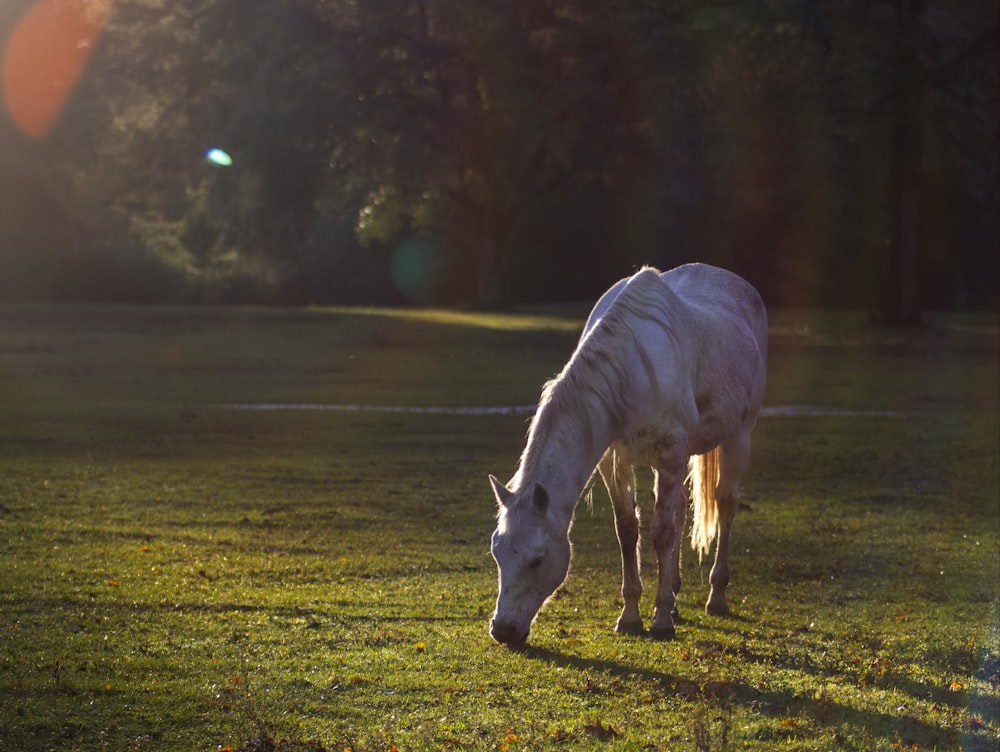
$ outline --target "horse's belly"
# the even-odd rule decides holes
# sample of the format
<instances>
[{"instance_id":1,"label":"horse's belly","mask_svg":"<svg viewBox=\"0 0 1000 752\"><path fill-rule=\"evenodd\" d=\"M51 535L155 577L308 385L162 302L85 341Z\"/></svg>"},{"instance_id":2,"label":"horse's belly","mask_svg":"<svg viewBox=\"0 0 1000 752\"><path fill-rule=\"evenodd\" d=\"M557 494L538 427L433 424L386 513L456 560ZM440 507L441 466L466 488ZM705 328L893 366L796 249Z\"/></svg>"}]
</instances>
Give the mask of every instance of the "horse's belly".
<instances>
[{"instance_id":1,"label":"horse's belly","mask_svg":"<svg viewBox=\"0 0 1000 752\"><path fill-rule=\"evenodd\" d=\"M627 447L628 453L634 463L655 466L663 441L663 433L652 427L644 427L632 433L624 443Z\"/></svg>"},{"instance_id":2,"label":"horse's belly","mask_svg":"<svg viewBox=\"0 0 1000 752\"><path fill-rule=\"evenodd\" d=\"M691 456L705 454L721 444L728 436L718 434L714 433L700 433L692 435L689 439L688 448L688 455Z\"/></svg>"},{"instance_id":3,"label":"horse's belly","mask_svg":"<svg viewBox=\"0 0 1000 752\"><path fill-rule=\"evenodd\" d=\"M732 410L725 414L710 411L701 413L697 423L688 435L688 456L703 454L710 451L738 432L751 418L751 409L747 407L742 410Z\"/></svg>"}]
</instances>

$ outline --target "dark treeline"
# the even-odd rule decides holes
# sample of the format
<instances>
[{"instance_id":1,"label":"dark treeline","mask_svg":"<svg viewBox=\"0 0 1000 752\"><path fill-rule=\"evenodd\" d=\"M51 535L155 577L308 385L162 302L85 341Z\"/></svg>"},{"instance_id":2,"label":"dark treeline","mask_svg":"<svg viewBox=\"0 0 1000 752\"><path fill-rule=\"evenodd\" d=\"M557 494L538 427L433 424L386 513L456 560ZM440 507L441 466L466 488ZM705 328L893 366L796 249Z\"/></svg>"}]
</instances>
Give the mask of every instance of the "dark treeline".
<instances>
[{"instance_id":1,"label":"dark treeline","mask_svg":"<svg viewBox=\"0 0 1000 752\"><path fill-rule=\"evenodd\" d=\"M771 305L869 307L901 322L915 319L923 308L996 308L1000 216L998 190L998 26L994 0L530 0L116 0L86 69L45 138L30 138L6 115L0 122L0 298L301 303L420 303L493 306L522 301L590 298L643 262L668 267L696 259L725 266L754 281ZM27 6L6 4L0 22L9 34ZM230 165L205 159L212 147L231 155Z\"/></svg>"}]
</instances>

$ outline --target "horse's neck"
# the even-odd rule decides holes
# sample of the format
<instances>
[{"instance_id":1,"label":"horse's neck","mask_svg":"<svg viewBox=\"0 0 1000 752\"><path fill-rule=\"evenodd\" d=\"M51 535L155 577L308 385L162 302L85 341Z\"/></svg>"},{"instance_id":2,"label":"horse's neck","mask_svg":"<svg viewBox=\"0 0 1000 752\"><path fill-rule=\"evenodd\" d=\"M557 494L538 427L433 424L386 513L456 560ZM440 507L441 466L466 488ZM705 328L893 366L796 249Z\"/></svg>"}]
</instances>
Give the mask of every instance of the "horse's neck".
<instances>
[{"instance_id":1,"label":"horse's neck","mask_svg":"<svg viewBox=\"0 0 1000 752\"><path fill-rule=\"evenodd\" d=\"M528 441L516 477L515 490L526 484L540 483L547 490L555 509L563 515L568 525L577 501L600 458L612 440L612 420L603 409L592 409L585 418L579 413L553 410L551 405L546 405L541 411L529 434Z\"/></svg>"}]
</instances>

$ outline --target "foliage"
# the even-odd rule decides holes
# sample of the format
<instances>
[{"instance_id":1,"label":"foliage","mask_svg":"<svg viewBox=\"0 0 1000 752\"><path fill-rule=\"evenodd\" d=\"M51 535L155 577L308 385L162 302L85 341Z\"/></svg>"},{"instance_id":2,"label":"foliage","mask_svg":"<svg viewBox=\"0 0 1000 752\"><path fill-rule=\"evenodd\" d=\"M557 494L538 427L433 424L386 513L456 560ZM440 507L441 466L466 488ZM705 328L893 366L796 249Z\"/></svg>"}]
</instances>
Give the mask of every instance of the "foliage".
<instances>
[{"instance_id":1,"label":"foliage","mask_svg":"<svg viewBox=\"0 0 1000 752\"><path fill-rule=\"evenodd\" d=\"M76 285L79 296L107 297L60 262L113 247L121 282L109 282L120 298L134 276L129 256L150 253L168 281L152 292L159 298L400 302L389 272L395 247L417 234L441 237L460 254L449 274L463 279L467 302L589 297L641 262L668 267L692 259L722 264L750 277L775 304L877 305L887 282L890 224L894 97L906 72L917 89L909 122L922 139L905 159L923 177L922 256L912 262L928 306L995 305L998 201L996 7L976 0L901 3L756 0L707 4L634 0L609 6L576 0L544 0L527 4L414 0L356 3L339 0L117 0L87 71L46 141L33 142L0 117L0 190L16 200L3 224L3 269L14 277L4 295L46 296ZM917 20L908 61L893 57L900 9L912 7ZM216 146L234 155L231 167L207 163L202 156ZM178 296L173 278L187 281Z\"/></svg>"},{"instance_id":2,"label":"foliage","mask_svg":"<svg viewBox=\"0 0 1000 752\"><path fill-rule=\"evenodd\" d=\"M157 264L168 281L147 291L163 299L178 298L173 278L185 279L187 298L343 301L346 295L396 301L385 257L416 233L443 237L462 257L448 273L463 278L467 302L589 296L640 262L669 266L692 259L718 263L750 277L774 304L880 305L905 282L930 307L996 305L999 106L996 7L983 2L775 0L709 3L634 0L609 6L584 0L544 0L528 4L392 0L375 4L328 0L116 0L87 70L46 141L32 141L0 117L0 191L11 199L2 224L7 297L76 294L89 297L119 296ZM120 280L64 271L93 257L112 258ZM232 166L209 165L202 156L216 146L235 156ZM28 4L25 0L2 11L10 28Z\"/></svg>"},{"instance_id":3,"label":"foliage","mask_svg":"<svg viewBox=\"0 0 1000 752\"><path fill-rule=\"evenodd\" d=\"M979 2L913 4L921 9L912 58L903 66L890 53L895 3L754 0L746 3L697 4L636 0L610 7L579 0L547 0L526 5L399 0L377 3L118 0L79 88L46 143L31 142L0 121L0 188L26 205L4 224L6 296L82 295L123 297L130 285L157 298L177 299L176 279L187 280L181 298L261 300L400 300L389 273L393 249L417 233L443 237L460 255L447 274L462 280L468 303L493 304L512 298L587 297L639 262L671 266L691 258L718 263L749 276L772 302L876 305L886 282L892 97L904 70L924 89L910 119L923 136L923 150L908 159L925 172L924 257L916 262L925 300L933 306L995 302L997 171L995 9ZM113 260L113 270L78 276L66 258ZM233 154L233 166L210 165L201 157L214 146ZM167 282L148 286L142 278L158 267Z\"/></svg>"},{"instance_id":4,"label":"foliage","mask_svg":"<svg viewBox=\"0 0 1000 752\"><path fill-rule=\"evenodd\" d=\"M528 405L569 353L585 312L549 308L514 316L364 309L6 308L2 315L0 438L0 749L242 750L543 749L994 749L1000 732L998 653L998 324L995 317L937 317L931 330L904 333L876 328L856 314L777 314L772 319L768 406L813 405L842 413L762 416L733 539L733 618L706 617L707 570L687 555L679 640L664 644L612 634L619 605L619 565L611 514L602 490L577 511L571 579L536 622L530 649L517 653L494 645L485 631L496 584L487 544L496 513L484 476L512 472L524 437L524 416L223 409L232 402L427 405ZM649 505L650 478L640 474L642 504Z\"/></svg>"}]
</instances>

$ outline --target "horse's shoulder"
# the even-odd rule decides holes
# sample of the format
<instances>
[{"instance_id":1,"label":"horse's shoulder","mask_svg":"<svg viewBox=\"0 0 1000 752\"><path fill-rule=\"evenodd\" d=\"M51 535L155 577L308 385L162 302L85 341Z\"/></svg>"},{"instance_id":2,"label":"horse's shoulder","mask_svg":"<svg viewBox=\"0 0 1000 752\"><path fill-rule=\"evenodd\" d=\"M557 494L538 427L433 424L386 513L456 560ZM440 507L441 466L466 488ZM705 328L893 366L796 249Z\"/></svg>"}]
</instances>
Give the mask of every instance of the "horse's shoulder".
<instances>
[{"instance_id":1,"label":"horse's shoulder","mask_svg":"<svg viewBox=\"0 0 1000 752\"><path fill-rule=\"evenodd\" d=\"M647 266L631 277L622 280L611 290L615 291L614 300L609 301L608 308L614 305L619 316L626 318L637 315L647 319L655 311L659 311L661 316L671 317L677 309L683 306L683 302L666 281L663 274L655 268Z\"/></svg>"}]
</instances>

